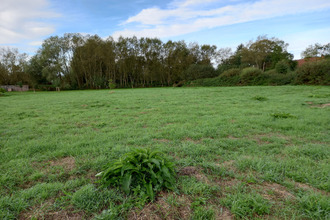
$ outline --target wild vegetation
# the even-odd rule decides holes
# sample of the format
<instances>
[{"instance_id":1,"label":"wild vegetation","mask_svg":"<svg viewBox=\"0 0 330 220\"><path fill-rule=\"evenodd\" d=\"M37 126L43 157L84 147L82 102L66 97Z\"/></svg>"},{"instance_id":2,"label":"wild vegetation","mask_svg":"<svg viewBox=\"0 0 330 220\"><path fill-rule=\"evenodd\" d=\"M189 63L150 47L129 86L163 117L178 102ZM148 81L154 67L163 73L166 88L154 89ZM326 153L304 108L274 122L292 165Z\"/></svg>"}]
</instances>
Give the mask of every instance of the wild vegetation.
<instances>
[{"instance_id":1,"label":"wild vegetation","mask_svg":"<svg viewBox=\"0 0 330 220\"><path fill-rule=\"evenodd\" d=\"M0 219L160 219L330 219L329 191L330 155L329 117L330 87L316 86L243 87L163 88L71 91L51 92L11 92L0 98ZM105 165L116 161L138 148L162 152L174 166L177 174L172 192L162 187L152 202L140 196L133 184L129 195L114 184L105 188L96 174L106 170ZM236 70L227 75L236 75ZM130 162L123 160L122 165Z\"/></svg>"},{"instance_id":2,"label":"wild vegetation","mask_svg":"<svg viewBox=\"0 0 330 220\"><path fill-rule=\"evenodd\" d=\"M329 66L330 44L309 46L302 54L306 59L318 57L322 61L319 65L296 68L297 64L293 59L293 55L287 51L288 44L279 39L260 36L254 41L250 41L245 44L240 44L233 53L230 48L218 48L213 45L200 45L196 43L187 43L183 41L171 41L163 42L156 38L140 38L132 37L128 38L120 37L117 41L110 37L105 40L96 35L66 34L62 36L52 36L45 40L37 53L28 59L27 54L20 54L17 49L1 48L0 53L0 85L12 84L16 85L28 84L33 88L41 90L55 90L55 86L64 89L98 89L114 87L121 88L176 86L181 86L195 80L194 84L201 86L206 85L272 85L295 84L312 84L329 85ZM232 77L226 71L233 71L240 72Z\"/></svg>"}]
</instances>

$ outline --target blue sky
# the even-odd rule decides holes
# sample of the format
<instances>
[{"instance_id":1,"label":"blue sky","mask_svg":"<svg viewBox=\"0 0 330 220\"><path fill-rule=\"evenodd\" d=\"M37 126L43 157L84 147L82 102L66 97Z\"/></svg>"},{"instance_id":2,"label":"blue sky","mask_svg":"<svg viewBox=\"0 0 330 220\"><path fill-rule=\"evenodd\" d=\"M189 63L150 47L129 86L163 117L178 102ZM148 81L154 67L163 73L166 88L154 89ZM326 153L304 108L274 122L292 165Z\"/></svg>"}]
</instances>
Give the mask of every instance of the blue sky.
<instances>
[{"instance_id":1,"label":"blue sky","mask_svg":"<svg viewBox=\"0 0 330 220\"><path fill-rule=\"evenodd\" d=\"M61 35L68 33L96 34L104 38L112 35L115 39L120 36L157 37L165 41L170 40L184 40L188 43L193 42L215 45L219 48L229 47L234 50L237 45L255 39L260 35L266 35L270 37L276 37L289 43L288 51L294 54L296 59L300 58L300 54L308 45L316 43L326 44L330 42L330 0L324 0L200 0L120 0L1 0L0 9L0 46L8 46L17 47L24 52L32 53L39 48L43 40L52 35Z\"/></svg>"}]
</instances>

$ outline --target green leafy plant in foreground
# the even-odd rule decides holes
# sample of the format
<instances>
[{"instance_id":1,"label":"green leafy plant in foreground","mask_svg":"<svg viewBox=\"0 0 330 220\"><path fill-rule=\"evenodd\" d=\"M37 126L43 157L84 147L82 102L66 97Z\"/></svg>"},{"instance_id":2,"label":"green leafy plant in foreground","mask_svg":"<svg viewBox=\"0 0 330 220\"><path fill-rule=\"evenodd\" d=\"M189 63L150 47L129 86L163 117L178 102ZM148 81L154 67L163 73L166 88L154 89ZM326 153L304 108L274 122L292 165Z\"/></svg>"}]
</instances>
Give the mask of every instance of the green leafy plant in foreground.
<instances>
[{"instance_id":1,"label":"green leafy plant in foreground","mask_svg":"<svg viewBox=\"0 0 330 220\"><path fill-rule=\"evenodd\" d=\"M127 194L133 191L136 194L149 198L150 200L154 200L155 194L162 189L174 189L175 179L175 173L174 164L167 159L162 152L156 151L152 151L148 149L138 149L128 152L116 161L108 163L106 170L96 175L101 177L101 183L105 186L119 186Z\"/></svg>"},{"instance_id":2,"label":"green leafy plant in foreground","mask_svg":"<svg viewBox=\"0 0 330 220\"><path fill-rule=\"evenodd\" d=\"M268 99L268 98L261 96L254 96L252 99L260 101L267 101Z\"/></svg>"},{"instance_id":3,"label":"green leafy plant in foreground","mask_svg":"<svg viewBox=\"0 0 330 220\"><path fill-rule=\"evenodd\" d=\"M281 118L295 118L297 117L289 113L280 112L278 113L274 113L270 115L272 116L276 119Z\"/></svg>"}]
</instances>

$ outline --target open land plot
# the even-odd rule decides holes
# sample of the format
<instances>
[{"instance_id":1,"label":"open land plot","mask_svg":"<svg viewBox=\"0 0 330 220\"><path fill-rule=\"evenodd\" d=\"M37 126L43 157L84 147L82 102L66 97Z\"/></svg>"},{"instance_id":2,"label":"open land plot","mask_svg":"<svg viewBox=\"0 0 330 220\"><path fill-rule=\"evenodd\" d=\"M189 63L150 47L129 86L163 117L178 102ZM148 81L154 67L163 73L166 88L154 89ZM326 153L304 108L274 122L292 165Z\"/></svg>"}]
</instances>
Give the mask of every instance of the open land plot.
<instances>
[{"instance_id":1,"label":"open land plot","mask_svg":"<svg viewBox=\"0 0 330 220\"><path fill-rule=\"evenodd\" d=\"M81 91L10 93L0 98L0 219L91 219L96 217L100 219L231 219L240 218L283 219L329 219L330 163L330 87L314 86L284 86L276 87L160 88ZM165 152L174 162L178 172L175 192L161 192L153 202L145 204L133 195L126 196L123 192L114 188L106 189L99 187L95 174L101 171L104 165L134 148L150 148Z\"/></svg>"}]
</instances>

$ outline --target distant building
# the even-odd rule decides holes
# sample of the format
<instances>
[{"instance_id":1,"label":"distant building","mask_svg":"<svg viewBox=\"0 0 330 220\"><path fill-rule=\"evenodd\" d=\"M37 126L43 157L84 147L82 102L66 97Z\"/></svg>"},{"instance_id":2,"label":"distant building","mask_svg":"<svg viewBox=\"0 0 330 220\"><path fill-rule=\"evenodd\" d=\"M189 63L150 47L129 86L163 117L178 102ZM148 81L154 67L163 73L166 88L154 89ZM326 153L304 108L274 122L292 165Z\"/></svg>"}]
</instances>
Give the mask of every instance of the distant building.
<instances>
[{"instance_id":1,"label":"distant building","mask_svg":"<svg viewBox=\"0 0 330 220\"><path fill-rule=\"evenodd\" d=\"M309 62L313 62L318 61L324 59L324 57L309 57L311 58L307 58L296 60L298 64L297 65L298 67L304 64L305 63Z\"/></svg>"},{"instance_id":2,"label":"distant building","mask_svg":"<svg viewBox=\"0 0 330 220\"><path fill-rule=\"evenodd\" d=\"M16 85L0 85L0 87L5 89L7 92L16 91L21 91L21 92L25 91L29 91L29 85L24 85L20 86Z\"/></svg>"}]
</instances>

